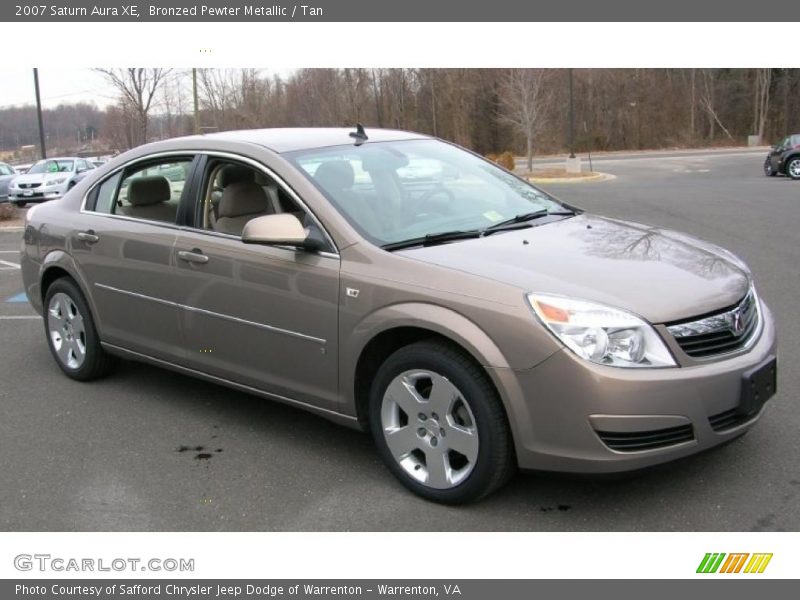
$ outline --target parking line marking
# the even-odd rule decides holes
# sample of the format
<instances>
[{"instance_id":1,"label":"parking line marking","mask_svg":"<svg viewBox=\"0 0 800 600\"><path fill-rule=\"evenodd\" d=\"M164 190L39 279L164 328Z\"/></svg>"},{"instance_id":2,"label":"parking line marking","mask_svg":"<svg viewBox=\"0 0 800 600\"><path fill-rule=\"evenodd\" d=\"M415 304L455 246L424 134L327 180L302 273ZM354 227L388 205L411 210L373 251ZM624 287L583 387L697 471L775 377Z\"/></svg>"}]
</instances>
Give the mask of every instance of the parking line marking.
<instances>
[{"instance_id":1,"label":"parking line marking","mask_svg":"<svg viewBox=\"0 0 800 600\"><path fill-rule=\"evenodd\" d=\"M19 315L15 316L0 316L0 320L24 320L37 319L41 319L42 317L38 315Z\"/></svg>"},{"instance_id":2,"label":"parking line marking","mask_svg":"<svg viewBox=\"0 0 800 600\"><path fill-rule=\"evenodd\" d=\"M19 250L0 250L0 253L6 253L15 254L19 254Z\"/></svg>"},{"instance_id":3,"label":"parking line marking","mask_svg":"<svg viewBox=\"0 0 800 600\"><path fill-rule=\"evenodd\" d=\"M15 268L15 269L19 269L21 268L19 264L14 263L2 260L0 260L0 264Z\"/></svg>"}]
</instances>

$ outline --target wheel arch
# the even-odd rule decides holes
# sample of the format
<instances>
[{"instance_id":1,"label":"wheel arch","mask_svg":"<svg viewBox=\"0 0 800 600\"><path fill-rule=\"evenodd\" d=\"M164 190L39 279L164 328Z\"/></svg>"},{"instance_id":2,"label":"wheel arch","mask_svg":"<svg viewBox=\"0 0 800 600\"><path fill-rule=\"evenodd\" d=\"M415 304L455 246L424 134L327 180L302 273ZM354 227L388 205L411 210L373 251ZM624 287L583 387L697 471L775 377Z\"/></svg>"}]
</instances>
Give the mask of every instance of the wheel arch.
<instances>
[{"instance_id":1,"label":"wheel arch","mask_svg":"<svg viewBox=\"0 0 800 600\"><path fill-rule=\"evenodd\" d=\"M41 303L43 314L45 309L45 299L49 286L58 279L65 276L71 278L79 288L91 310L99 335L101 327L93 300L74 260L68 253L62 250L52 250L43 259L38 280L39 284L38 299Z\"/></svg>"},{"instance_id":2,"label":"wheel arch","mask_svg":"<svg viewBox=\"0 0 800 600\"><path fill-rule=\"evenodd\" d=\"M501 351L487 333L476 324L460 314L443 307L421 303L409 303L389 307L380 310L363 320L353 331L353 340L350 345L351 351L346 351L345 356L357 357L346 369L342 381L346 383L344 398L353 400L352 408L362 427L367 429L368 419L368 399L373 374L388 356L400 348L425 339L438 339L453 346L469 357L486 372L508 412L505 399L499 384L495 379L492 368L509 368L508 362Z\"/></svg>"},{"instance_id":3,"label":"wheel arch","mask_svg":"<svg viewBox=\"0 0 800 600\"><path fill-rule=\"evenodd\" d=\"M800 152L796 151L797 152L793 152L784 158L783 163L783 174L789 176L788 169L790 162L795 159L800 159Z\"/></svg>"}]
</instances>

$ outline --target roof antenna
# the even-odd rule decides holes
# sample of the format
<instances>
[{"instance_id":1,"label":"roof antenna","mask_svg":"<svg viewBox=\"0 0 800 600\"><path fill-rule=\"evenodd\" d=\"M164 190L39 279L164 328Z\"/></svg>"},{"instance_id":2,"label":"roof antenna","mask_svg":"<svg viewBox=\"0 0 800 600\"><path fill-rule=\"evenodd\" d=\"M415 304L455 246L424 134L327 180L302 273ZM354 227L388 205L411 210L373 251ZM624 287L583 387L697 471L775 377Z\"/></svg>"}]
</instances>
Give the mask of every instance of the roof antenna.
<instances>
[{"instance_id":1,"label":"roof antenna","mask_svg":"<svg viewBox=\"0 0 800 600\"><path fill-rule=\"evenodd\" d=\"M349 137L356 139L355 145L359 146L369 139L361 123L357 123L356 127L356 131L349 133Z\"/></svg>"}]
</instances>

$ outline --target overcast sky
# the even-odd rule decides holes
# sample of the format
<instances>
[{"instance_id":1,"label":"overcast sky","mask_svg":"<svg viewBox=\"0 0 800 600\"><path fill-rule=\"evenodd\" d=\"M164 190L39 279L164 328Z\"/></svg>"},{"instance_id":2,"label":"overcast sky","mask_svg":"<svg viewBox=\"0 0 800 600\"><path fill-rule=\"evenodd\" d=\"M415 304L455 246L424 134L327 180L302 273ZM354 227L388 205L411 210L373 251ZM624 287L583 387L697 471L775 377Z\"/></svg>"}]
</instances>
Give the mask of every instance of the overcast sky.
<instances>
[{"instance_id":1,"label":"overcast sky","mask_svg":"<svg viewBox=\"0 0 800 600\"><path fill-rule=\"evenodd\" d=\"M114 89L108 85L102 76L89 69L39 68L39 77L43 107L54 107L61 103L72 103L81 101L94 102L100 109L113 102L115 95ZM3 68L0 72L0 107L27 104L35 104L35 94L33 80L33 72L31 68Z\"/></svg>"},{"instance_id":2,"label":"overcast sky","mask_svg":"<svg viewBox=\"0 0 800 600\"><path fill-rule=\"evenodd\" d=\"M114 88L108 84L103 76L91 69L83 68L70 69L58 68L39 68L39 78L42 103L45 108L50 108L62 103L93 102L101 109L113 103L118 96ZM35 104L35 95L32 68L2 68L0 72L0 108L17 105ZM262 75L278 74L285 79L295 70L289 68L273 70L265 68L259 70ZM174 69L172 75L181 79L188 88L190 82L183 80L189 69Z\"/></svg>"}]
</instances>

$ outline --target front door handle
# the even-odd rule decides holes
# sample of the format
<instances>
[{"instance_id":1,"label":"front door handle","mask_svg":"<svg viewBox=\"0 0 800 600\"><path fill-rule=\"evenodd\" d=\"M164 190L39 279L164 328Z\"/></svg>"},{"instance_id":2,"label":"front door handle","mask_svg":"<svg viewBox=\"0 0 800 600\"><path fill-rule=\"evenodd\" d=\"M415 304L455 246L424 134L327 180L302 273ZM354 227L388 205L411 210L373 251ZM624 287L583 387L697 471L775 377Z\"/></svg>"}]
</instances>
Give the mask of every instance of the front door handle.
<instances>
[{"instance_id":1,"label":"front door handle","mask_svg":"<svg viewBox=\"0 0 800 600\"><path fill-rule=\"evenodd\" d=\"M99 241L99 236L96 235L92 229L87 231L77 233L77 239L85 242L91 244L95 243Z\"/></svg>"},{"instance_id":2,"label":"front door handle","mask_svg":"<svg viewBox=\"0 0 800 600\"><path fill-rule=\"evenodd\" d=\"M185 261L195 263L204 264L208 262L209 258L197 250L192 251L180 251L177 253L179 258Z\"/></svg>"}]
</instances>

